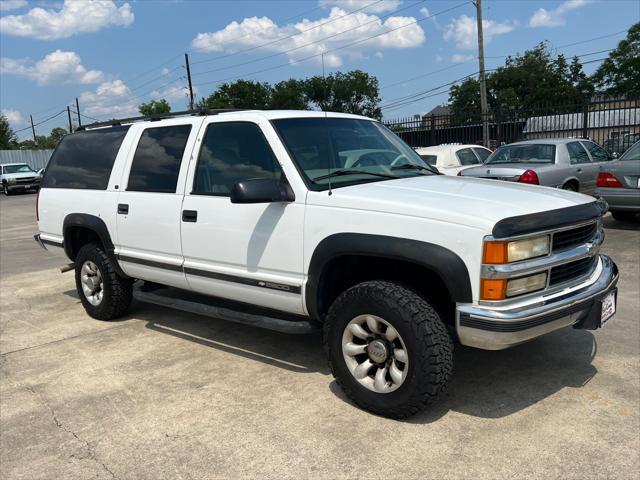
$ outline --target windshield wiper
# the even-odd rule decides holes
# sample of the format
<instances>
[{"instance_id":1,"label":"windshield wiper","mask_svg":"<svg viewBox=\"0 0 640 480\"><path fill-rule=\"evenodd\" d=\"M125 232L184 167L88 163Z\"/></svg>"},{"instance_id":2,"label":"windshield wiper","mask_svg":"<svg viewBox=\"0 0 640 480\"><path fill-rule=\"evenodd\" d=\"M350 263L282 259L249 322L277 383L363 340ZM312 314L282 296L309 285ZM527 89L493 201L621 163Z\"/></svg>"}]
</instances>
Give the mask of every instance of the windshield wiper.
<instances>
[{"instance_id":1,"label":"windshield wiper","mask_svg":"<svg viewBox=\"0 0 640 480\"><path fill-rule=\"evenodd\" d=\"M311 180L315 181L341 176L350 175L368 175L390 179L396 179L399 177L382 173L373 172L361 170L345 169L339 169L327 174L316 177Z\"/></svg>"},{"instance_id":2,"label":"windshield wiper","mask_svg":"<svg viewBox=\"0 0 640 480\"><path fill-rule=\"evenodd\" d=\"M393 166L389 169L392 170L414 169L418 170L425 171L427 171L433 174L439 174L439 172L437 172L431 168L424 166L416 164L412 164L408 163L401 165Z\"/></svg>"}]
</instances>

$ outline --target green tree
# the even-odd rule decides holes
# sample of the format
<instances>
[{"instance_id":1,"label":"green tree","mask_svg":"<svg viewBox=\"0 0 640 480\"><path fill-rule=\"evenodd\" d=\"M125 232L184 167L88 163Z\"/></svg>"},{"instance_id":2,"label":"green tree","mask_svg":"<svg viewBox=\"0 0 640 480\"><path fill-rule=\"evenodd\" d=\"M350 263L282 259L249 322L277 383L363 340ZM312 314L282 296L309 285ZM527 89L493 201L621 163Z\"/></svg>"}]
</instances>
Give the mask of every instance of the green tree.
<instances>
[{"instance_id":1,"label":"green tree","mask_svg":"<svg viewBox=\"0 0 640 480\"><path fill-rule=\"evenodd\" d=\"M250 109L268 109L271 102L273 88L267 83L263 83L246 80L239 80L232 83L224 83L214 92L206 98L197 103L198 108L221 109L229 108Z\"/></svg>"},{"instance_id":2,"label":"green tree","mask_svg":"<svg viewBox=\"0 0 640 480\"><path fill-rule=\"evenodd\" d=\"M5 115L0 115L0 149L16 149L18 144L17 139L15 132L12 129L10 125L8 120Z\"/></svg>"},{"instance_id":3,"label":"green tree","mask_svg":"<svg viewBox=\"0 0 640 480\"><path fill-rule=\"evenodd\" d=\"M169 104L166 99L162 99L158 100L152 100L148 102L140 104L138 108L140 113L145 116L150 116L162 114L166 113L170 113L171 109Z\"/></svg>"},{"instance_id":4,"label":"green tree","mask_svg":"<svg viewBox=\"0 0 640 480\"><path fill-rule=\"evenodd\" d=\"M501 117L510 116L515 112L539 110L542 105L552 105L543 113L562 113L574 110L591 97L594 89L592 83L583 71L580 63L576 57L569 64L563 54L553 58L546 44L542 43L521 55L507 57L504 66L487 75L487 99L492 114ZM474 123L480 120L480 106L479 83L477 79L468 79L460 84L451 87L449 99L455 123Z\"/></svg>"},{"instance_id":5,"label":"green tree","mask_svg":"<svg viewBox=\"0 0 640 480\"><path fill-rule=\"evenodd\" d=\"M305 110L309 109L309 102L305 87L305 81L293 79L279 82L273 86L269 107L271 109Z\"/></svg>"},{"instance_id":6,"label":"green tree","mask_svg":"<svg viewBox=\"0 0 640 480\"><path fill-rule=\"evenodd\" d=\"M380 107L379 84L376 77L360 70L355 70L344 73L340 71L325 77L317 76L309 78L305 83L306 94L310 102L322 110L358 114L380 119L382 115Z\"/></svg>"},{"instance_id":7,"label":"green tree","mask_svg":"<svg viewBox=\"0 0 640 480\"><path fill-rule=\"evenodd\" d=\"M598 89L607 94L613 96L640 97L640 22L635 24L628 30L627 37L618 43L617 48L613 50L592 76L592 79Z\"/></svg>"}]
</instances>

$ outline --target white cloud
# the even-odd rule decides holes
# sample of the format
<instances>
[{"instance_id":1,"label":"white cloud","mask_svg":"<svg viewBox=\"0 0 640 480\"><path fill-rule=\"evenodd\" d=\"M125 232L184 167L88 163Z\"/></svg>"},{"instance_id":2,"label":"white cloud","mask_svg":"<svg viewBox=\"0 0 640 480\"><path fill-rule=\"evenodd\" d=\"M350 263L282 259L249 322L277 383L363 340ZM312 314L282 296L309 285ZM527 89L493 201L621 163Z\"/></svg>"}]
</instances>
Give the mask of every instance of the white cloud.
<instances>
[{"instance_id":1,"label":"white cloud","mask_svg":"<svg viewBox=\"0 0 640 480\"><path fill-rule=\"evenodd\" d=\"M0 73L7 75L14 75L23 76L35 81L39 85L76 83L85 84L97 83L103 79L104 75L102 71L96 70L89 70L81 64L81 59L79 55L71 51L66 51L56 50L35 63L31 60L27 59L15 59L4 57L0 58Z\"/></svg>"},{"instance_id":2,"label":"white cloud","mask_svg":"<svg viewBox=\"0 0 640 480\"><path fill-rule=\"evenodd\" d=\"M447 26L443 34L443 38L448 41L452 40L456 43L456 48L463 50L472 50L477 48L477 23L476 19L463 14L459 17L451 21ZM483 20L483 26L484 42L489 43L493 36L509 33L515 28L516 24L509 22L498 23L492 20Z\"/></svg>"},{"instance_id":3,"label":"white cloud","mask_svg":"<svg viewBox=\"0 0 640 480\"><path fill-rule=\"evenodd\" d=\"M10 124L14 128L20 126L24 124L24 120L20 112L16 110L8 109L2 109L1 113L6 117Z\"/></svg>"},{"instance_id":4,"label":"white cloud","mask_svg":"<svg viewBox=\"0 0 640 480\"><path fill-rule=\"evenodd\" d=\"M422 7L419 11L422 16L425 17L425 18L430 16L430 12L428 8L424 7Z\"/></svg>"},{"instance_id":5,"label":"white cloud","mask_svg":"<svg viewBox=\"0 0 640 480\"><path fill-rule=\"evenodd\" d=\"M444 60L442 56L439 54L437 54L435 58L436 63L440 63Z\"/></svg>"},{"instance_id":6,"label":"white cloud","mask_svg":"<svg viewBox=\"0 0 640 480\"><path fill-rule=\"evenodd\" d=\"M124 3L119 7L111 0L65 0L61 10L46 9L38 7L30 10L26 13L21 15L11 15L0 18L0 32L9 35L32 38L42 40L52 40L70 37L77 34L97 31L110 26L130 26L135 19L130 4Z\"/></svg>"},{"instance_id":7,"label":"white cloud","mask_svg":"<svg viewBox=\"0 0 640 480\"><path fill-rule=\"evenodd\" d=\"M292 63L310 56L328 52L324 57L325 65L331 68L342 66L343 58L361 58L369 51L379 51L383 49L417 47L425 42L425 34L414 17L392 16L383 20L376 16L361 12L350 15L344 10L334 7L328 17L312 21L305 19L299 23L280 26L267 17L254 17L246 18L239 23L235 21L227 25L224 29L207 33L199 33L192 43L193 48L203 52L231 52L266 44L282 38L293 36L261 48L265 52L285 52L294 48L296 50L286 53ZM385 32L390 32L335 52L330 50ZM329 38L328 37L350 29L354 30ZM316 63L320 63L320 57L316 57ZM389 30L404 27L393 31Z\"/></svg>"},{"instance_id":8,"label":"white cloud","mask_svg":"<svg viewBox=\"0 0 640 480\"><path fill-rule=\"evenodd\" d=\"M454 63L459 63L468 61L474 58L474 56L473 55L465 54L457 54L457 53L452 55L451 60Z\"/></svg>"},{"instance_id":9,"label":"white cloud","mask_svg":"<svg viewBox=\"0 0 640 480\"><path fill-rule=\"evenodd\" d=\"M361 10L370 13L382 13L394 11L397 9L401 2L401 0L383 0L379 2L374 2L371 0L320 0L319 5L323 7L328 6L336 6L348 11L349 12L362 8L369 4L370 6Z\"/></svg>"},{"instance_id":10,"label":"white cloud","mask_svg":"<svg viewBox=\"0 0 640 480\"><path fill-rule=\"evenodd\" d=\"M2 2L0 2L0 11L6 11L21 8L27 5L27 0L2 0Z\"/></svg>"},{"instance_id":11,"label":"white cloud","mask_svg":"<svg viewBox=\"0 0 640 480\"><path fill-rule=\"evenodd\" d=\"M97 86L96 90L92 92L83 92L79 97L81 113L93 117L108 117L112 118L132 116L138 114L137 105L127 85L120 79L104 82Z\"/></svg>"},{"instance_id":12,"label":"white cloud","mask_svg":"<svg viewBox=\"0 0 640 480\"><path fill-rule=\"evenodd\" d=\"M540 8L534 12L529 21L529 25L532 27L555 27L564 26L566 23L564 16L566 13L584 6L591 2L591 0L566 0L559 5L555 9L547 10L544 8Z\"/></svg>"}]
</instances>

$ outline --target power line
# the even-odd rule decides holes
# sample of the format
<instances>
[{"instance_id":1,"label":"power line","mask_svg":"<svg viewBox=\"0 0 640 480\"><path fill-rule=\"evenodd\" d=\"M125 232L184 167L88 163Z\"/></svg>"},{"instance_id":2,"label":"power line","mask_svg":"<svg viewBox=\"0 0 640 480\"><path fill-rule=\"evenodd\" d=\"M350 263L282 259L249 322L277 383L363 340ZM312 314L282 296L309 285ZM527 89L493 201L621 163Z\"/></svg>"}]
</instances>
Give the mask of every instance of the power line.
<instances>
[{"instance_id":1,"label":"power line","mask_svg":"<svg viewBox=\"0 0 640 480\"><path fill-rule=\"evenodd\" d=\"M217 60L256 50L294 37L341 19L368 8L383 1L384 0L378 0L364 6L346 13L338 17L331 19L309 28L297 32L297 33L282 37L258 46L251 47L235 52L208 59L192 62L193 65L211 62ZM416 3L423 3L426 0L422 0Z\"/></svg>"},{"instance_id":2,"label":"power line","mask_svg":"<svg viewBox=\"0 0 640 480\"><path fill-rule=\"evenodd\" d=\"M33 124L33 127L35 127L43 124L46 123L62 114L66 113L66 109L59 111L58 113L43 120ZM30 126L17 130L15 130L14 133L18 133L27 130L32 129L32 125L28 125Z\"/></svg>"}]
</instances>

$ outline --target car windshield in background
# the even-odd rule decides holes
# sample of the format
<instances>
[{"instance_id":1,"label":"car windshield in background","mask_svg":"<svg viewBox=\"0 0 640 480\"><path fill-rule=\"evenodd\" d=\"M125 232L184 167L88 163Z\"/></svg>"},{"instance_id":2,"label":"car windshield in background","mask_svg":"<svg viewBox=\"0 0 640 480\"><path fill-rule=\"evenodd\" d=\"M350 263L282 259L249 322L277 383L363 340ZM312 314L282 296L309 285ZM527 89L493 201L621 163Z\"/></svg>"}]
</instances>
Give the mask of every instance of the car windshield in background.
<instances>
[{"instance_id":1,"label":"car windshield in background","mask_svg":"<svg viewBox=\"0 0 640 480\"><path fill-rule=\"evenodd\" d=\"M640 142L637 142L632 146L620 157L620 161L640 160Z\"/></svg>"},{"instance_id":2,"label":"car windshield in background","mask_svg":"<svg viewBox=\"0 0 640 480\"><path fill-rule=\"evenodd\" d=\"M19 173L35 173L35 171L31 169L28 165L7 165L5 166L4 167L4 173L8 174Z\"/></svg>"},{"instance_id":3,"label":"car windshield in background","mask_svg":"<svg viewBox=\"0 0 640 480\"><path fill-rule=\"evenodd\" d=\"M417 153L388 129L375 121L343 118L313 117L315 118L291 118L271 121L312 190L323 190L332 187L377 181L436 173Z\"/></svg>"},{"instance_id":4,"label":"car windshield in background","mask_svg":"<svg viewBox=\"0 0 640 480\"><path fill-rule=\"evenodd\" d=\"M436 155L432 155L423 154L419 155L422 159L431 165L434 165L434 167L437 163L437 157Z\"/></svg>"},{"instance_id":5,"label":"car windshield in background","mask_svg":"<svg viewBox=\"0 0 640 480\"><path fill-rule=\"evenodd\" d=\"M555 163L555 145L547 144L515 144L500 147L492 154L488 158L485 163L489 164L524 163L530 163L551 164Z\"/></svg>"}]
</instances>

